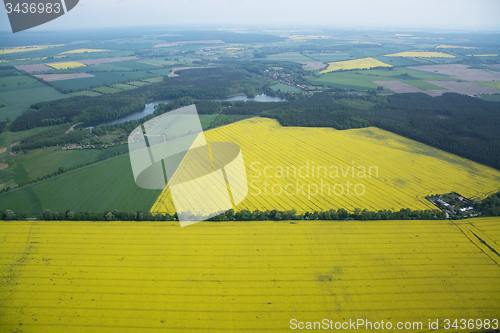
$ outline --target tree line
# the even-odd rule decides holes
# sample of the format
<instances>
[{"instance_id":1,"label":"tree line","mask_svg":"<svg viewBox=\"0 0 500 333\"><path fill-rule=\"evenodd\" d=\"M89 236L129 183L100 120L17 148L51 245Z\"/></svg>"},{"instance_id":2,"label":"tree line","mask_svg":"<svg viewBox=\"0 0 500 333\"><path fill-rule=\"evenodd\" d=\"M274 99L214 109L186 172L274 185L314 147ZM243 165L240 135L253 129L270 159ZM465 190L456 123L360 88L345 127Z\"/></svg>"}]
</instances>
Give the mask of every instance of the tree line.
<instances>
[{"instance_id":1,"label":"tree line","mask_svg":"<svg viewBox=\"0 0 500 333\"><path fill-rule=\"evenodd\" d=\"M55 128L37 133L21 140L19 145L11 147L11 151L22 151L46 147L70 144L78 144L86 142L89 144L98 144L97 137L88 130L82 129L77 129L67 133L65 132L70 128L70 124L63 124Z\"/></svg>"},{"instance_id":2,"label":"tree line","mask_svg":"<svg viewBox=\"0 0 500 333\"><path fill-rule=\"evenodd\" d=\"M333 209L319 212L317 211L298 214L294 209L286 211L270 210L263 211L255 210L254 211L244 210L237 212L231 209L207 220L216 222L229 221L263 221L300 220L440 220L446 218L446 214L439 210L412 210L408 208L399 211L381 210L375 212L364 209L356 208L351 212L341 208L337 210ZM41 220L64 220L87 221L177 221L178 217L177 213L172 214L166 213L152 213L148 211L122 212L117 210L102 212L97 212L85 211L76 213L68 210L63 213L56 212L46 209L37 218ZM11 210L0 211L0 218L4 220L9 220L26 219L30 217L30 212L24 212L17 215Z\"/></svg>"},{"instance_id":3,"label":"tree line","mask_svg":"<svg viewBox=\"0 0 500 333\"><path fill-rule=\"evenodd\" d=\"M483 213L481 214L484 216L500 216L500 191L489 196L478 203L474 204L474 209L478 210Z\"/></svg>"}]
</instances>

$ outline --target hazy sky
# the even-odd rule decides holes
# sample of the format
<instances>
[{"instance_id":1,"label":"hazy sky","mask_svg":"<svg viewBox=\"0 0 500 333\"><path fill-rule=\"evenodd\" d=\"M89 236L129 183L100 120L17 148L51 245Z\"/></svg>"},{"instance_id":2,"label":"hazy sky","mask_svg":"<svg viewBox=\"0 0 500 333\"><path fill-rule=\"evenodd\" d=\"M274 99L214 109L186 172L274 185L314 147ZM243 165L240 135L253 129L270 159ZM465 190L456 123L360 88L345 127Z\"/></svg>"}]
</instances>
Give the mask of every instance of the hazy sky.
<instances>
[{"instance_id":1,"label":"hazy sky","mask_svg":"<svg viewBox=\"0 0 500 333\"><path fill-rule=\"evenodd\" d=\"M397 0L228 0L183 0L179 1L163 0L80 0L79 4L66 15L35 29L40 30L52 30L93 27L184 24L195 25L213 24L230 25L255 25L299 27L310 25L336 27L382 28L441 29L468 30L493 30L500 31L500 0L421 0L417 1ZM0 30L10 30L6 13L2 10Z\"/></svg>"}]
</instances>

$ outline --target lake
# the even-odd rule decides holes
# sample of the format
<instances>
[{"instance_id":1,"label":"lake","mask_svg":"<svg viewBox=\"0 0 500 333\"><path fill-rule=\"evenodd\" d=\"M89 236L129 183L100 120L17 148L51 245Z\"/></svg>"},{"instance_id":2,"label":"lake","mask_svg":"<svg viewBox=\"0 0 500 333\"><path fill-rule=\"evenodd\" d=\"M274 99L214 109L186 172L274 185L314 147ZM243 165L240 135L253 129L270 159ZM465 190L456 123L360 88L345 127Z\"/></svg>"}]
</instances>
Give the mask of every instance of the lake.
<instances>
[{"instance_id":1,"label":"lake","mask_svg":"<svg viewBox=\"0 0 500 333\"><path fill-rule=\"evenodd\" d=\"M111 125L128 121L140 119L154 112L154 107L159 104L163 103L168 104L171 100L160 100L145 105L144 110L137 112L131 113L121 117L110 120L106 120L101 122L96 125L97 126ZM282 102L287 100L278 97L274 97L263 94L258 95L254 98L250 98L245 95L239 95L223 99L211 99L214 101L246 101L269 102ZM86 127L92 131L93 126L91 127Z\"/></svg>"}]
</instances>

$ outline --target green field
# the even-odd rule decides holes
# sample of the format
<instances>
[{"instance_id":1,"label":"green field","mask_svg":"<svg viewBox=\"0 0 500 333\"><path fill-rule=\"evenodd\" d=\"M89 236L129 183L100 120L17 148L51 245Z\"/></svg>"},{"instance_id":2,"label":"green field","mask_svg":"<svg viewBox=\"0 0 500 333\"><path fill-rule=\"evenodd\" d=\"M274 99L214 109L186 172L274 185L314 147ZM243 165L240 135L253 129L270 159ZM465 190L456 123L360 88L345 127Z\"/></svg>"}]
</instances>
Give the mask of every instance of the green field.
<instances>
[{"instance_id":1,"label":"green field","mask_svg":"<svg viewBox=\"0 0 500 333\"><path fill-rule=\"evenodd\" d=\"M140 60L141 63L158 65L161 66L169 66L174 64L177 62L170 60L164 60L150 59Z\"/></svg>"},{"instance_id":2,"label":"green field","mask_svg":"<svg viewBox=\"0 0 500 333\"><path fill-rule=\"evenodd\" d=\"M131 69L129 68L119 66L120 62L114 62L116 63L111 63L95 65L77 68L74 70L76 71L84 73L84 72L101 71L131 71Z\"/></svg>"},{"instance_id":3,"label":"green field","mask_svg":"<svg viewBox=\"0 0 500 333\"><path fill-rule=\"evenodd\" d=\"M211 123L216 119L218 115L216 114L212 114L208 115L199 115L200 122L202 127L204 130L208 128Z\"/></svg>"},{"instance_id":4,"label":"green field","mask_svg":"<svg viewBox=\"0 0 500 333\"><path fill-rule=\"evenodd\" d=\"M129 90L136 89L137 87L132 85L124 84L116 84L112 85L112 87L117 89L124 90Z\"/></svg>"},{"instance_id":5,"label":"green field","mask_svg":"<svg viewBox=\"0 0 500 333\"><path fill-rule=\"evenodd\" d=\"M158 66L153 65L135 61L126 61L124 62L120 62L119 65L121 67L127 68L133 70L144 70L158 68Z\"/></svg>"},{"instance_id":6,"label":"green field","mask_svg":"<svg viewBox=\"0 0 500 333\"><path fill-rule=\"evenodd\" d=\"M395 68L391 70L383 69L364 70L329 73L323 75L319 77L309 77L310 83L317 85L323 85L336 88L356 89L359 90L378 88L372 81L399 81L419 88L423 90L445 90L447 89L430 84L424 81L451 81L456 80L448 76L426 72L405 68Z\"/></svg>"},{"instance_id":7,"label":"green field","mask_svg":"<svg viewBox=\"0 0 500 333\"><path fill-rule=\"evenodd\" d=\"M395 67L408 66L416 66L420 64L420 63L408 58L400 57L390 57L390 58L382 56L375 56L377 57L372 57L375 59L391 65Z\"/></svg>"},{"instance_id":8,"label":"green field","mask_svg":"<svg viewBox=\"0 0 500 333\"><path fill-rule=\"evenodd\" d=\"M27 109L33 104L38 102L55 100L70 97L72 95L66 95L61 93L55 89L26 76L18 76L14 77L0 78L0 100L7 105L0 109L0 121L4 121L8 118L13 120L20 116L23 111Z\"/></svg>"},{"instance_id":9,"label":"green field","mask_svg":"<svg viewBox=\"0 0 500 333\"><path fill-rule=\"evenodd\" d=\"M94 91L84 90L85 91L80 91L72 93L71 94L71 95L76 96L85 96L94 97L103 95L99 93Z\"/></svg>"},{"instance_id":10,"label":"green field","mask_svg":"<svg viewBox=\"0 0 500 333\"><path fill-rule=\"evenodd\" d=\"M21 76L0 77L0 87L16 86L21 85L29 84L38 82L38 81L31 77L22 75L24 76Z\"/></svg>"},{"instance_id":11,"label":"green field","mask_svg":"<svg viewBox=\"0 0 500 333\"><path fill-rule=\"evenodd\" d=\"M308 53L304 54L311 58L313 59L308 61L313 61L317 60L318 61L327 63L330 62L334 62L338 61L349 60L350 58L349 54L342 52L340 52L336 53Z\"/></svg>"},{"instance_id":12,"label":"green field","mask_svg":"<svg viewBox=\"0 0 500 333\"><path fill-rule=\"evenodd\" d=\"M103 87L99 87L94 89L94 91L96 91L100 93L106 94L110 94L115 93L123 91L120 89L104 86Z\"/></svg>"},{"instance_id":13,"label":"green field","mask_svg":"<svg viewBox=\"0 0 500 333\"><path fill-rule=\"evenodd\" d=\"M75 89L88 89L92 86L100 86L104 84L109 84L121 82L131 80L137 80L152 76L149 74L141 71L135 72L131 71L129 72L105 72L91 73L95 77L73 79L67 80L55 81L54 84L66 90Z\"/></svg>"},{"instance_id":14,"label":"green field","mask_svg":"<svg viewBox=\"0 0 500 333\"><path fill-rule=\"evenodd\" d=\"M314 60L299 53L293 52L287 52L289 53L285 53L270 55L263 59L288 61L299 62L313 62Z\"/></svg>"},{"instance_id":15,"label":"green field","mask_svg":"<svg viewBox=\"0 0 500 333\"><path fill-rule=\"evenodd\" d=\"M0 140L0 148L4 147L11 144L18 142L28 137L38 133L44 131L58 127L60 125L55 125L53 126L39 127L24 131L14 132L6 132L0 133L0 138L4 138Z\"/></svg>"},{"instance_id":16,"label":"green field","mask_svg":"<svg viewBox=\"0 0 500 333\"><path fill-rule=\"evenodd\" d=\"M282 92L298 92L302 91L300 89L293 86L289 86L285 84L275 84L277 85L270 86L270 88L276 91L280 90Z\"/></svg>"},{"instance_id":17,"label":"green field","mask_svg":"<svg viewBox=\"0 0 500 333\"><path fill-rule=\"evenodd\" d=\"M99 163L44 181L10 192L0 195L0 210L11 209L18 213L26 211L33 215L37 215L45 209L49 209L53 211L64 212L69 209L75 211L103 211L115 209L126 211L149 210L161 192L160 190L145 190L138 187L135 183L128 154Z\"/></svg>"},{"instance_id":18,"label":"green field","mask_svg":"<svg viewBox=\"0 0 500 333\"><path fill-rule=\"evenodd\" d=\"M70 155L71 152L63 150L57 147L51 147L51 148L32 150L25 154L17 154L15 157L16 162L24 167L31 181L32 180L46 176L48 174L52 173L55 166ZM22 182L17 184L24 184Z\"/></svg>"},{"instance_id":19,"label":"green field","mask_svg":"<svg viewBox=\"0 0 500 333\"><path fill-rule=\"evenodd\" d=\"M488 86L493 88L500 89L500 82L498 81L478 81L477 83L481 84L482 85Z\"/></svg>"},{"instance_id":20,"label":"green field","mask_svg":"<svg viewBox=\"0 0 500 333\"><path fill-rule=\"evenodd\" d=\"M500 94L496 94L494 95L481 95L480 98L487 101L498 102L500 102Z\"/></svg>"},{"instance_id":21,"label":"green field","mask_svg":"<svg viewBox=\"0 0 500 333\"><path fill-rule=\"evenodd\" d=\"M122 153L128 152L128 145L120 145L103 150L93 149L72 150L68 151L68 154L65 159L61 161L56 165L53 168L50 173L56 172L61 167L68 169L72 168L95 161L111 157L117 153L121 154Z\"/></svg>"},{"instance_id":22,"label":"green field","mask_svg":"<svg viewBox=\"0 0 500 333\"><path fill-rule=\"evenodd\" d=\"M157 76L159 77L155 77L142 80L149 83L153 83L162 82L164 78L161 76Z\"/></svg>"}]
</instances>

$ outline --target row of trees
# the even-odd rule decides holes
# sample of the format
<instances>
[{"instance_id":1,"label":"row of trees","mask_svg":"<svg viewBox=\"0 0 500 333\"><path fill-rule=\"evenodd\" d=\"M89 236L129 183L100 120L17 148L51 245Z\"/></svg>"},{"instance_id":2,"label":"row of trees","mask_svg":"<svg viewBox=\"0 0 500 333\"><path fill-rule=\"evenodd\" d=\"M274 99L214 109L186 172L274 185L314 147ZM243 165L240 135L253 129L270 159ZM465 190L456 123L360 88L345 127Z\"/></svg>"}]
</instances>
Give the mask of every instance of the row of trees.
<instances>
[{"instance_id":1,"label":"row of trees","mask_svg":"<svg viewBox=\"0 0 500 333\"><path fill-rule=\"evenodd\" d=\"M491 195L479 202L474 205L474 209L478 210L483 213L481 214L484 216L500 216L500 192Z\"/></svg>"},{"instance_id":2,"label":"row of trees","mask_svg":"<svg viewBox=\"0 0 500 333\"><path fill-rule=\"evenodd\" d=\"M238 212L231 209L215 217L208 219L208 221L266 221L270 220L274 221L287 220L345 220L349 219L356 220L427 220L446 219L446 214L439 210L427 210L423 211L419 210L403 209L394 212L390 210L380 210L376 212L369 211L364 209L357 208L351 213L344 209L340 209L336 210L332 209L327 211L299 214L294 210L283 211L273 210L260 211L258 210L252 211L245 210ZM104 212L80 212L76 213L68 210L64 213L53 212L47 209L42 213L38 215L38 219L43 220L64 220L87 221L173 221L178 220L177 212L172 215L167 213L163 214L154 214L148 211L126 212L121 212L116 210ZM0 211L0 217L4 220L12 220L29 218L29 212L23 212L18 216L11 210Z\"/></svg>"}]
</instances>

